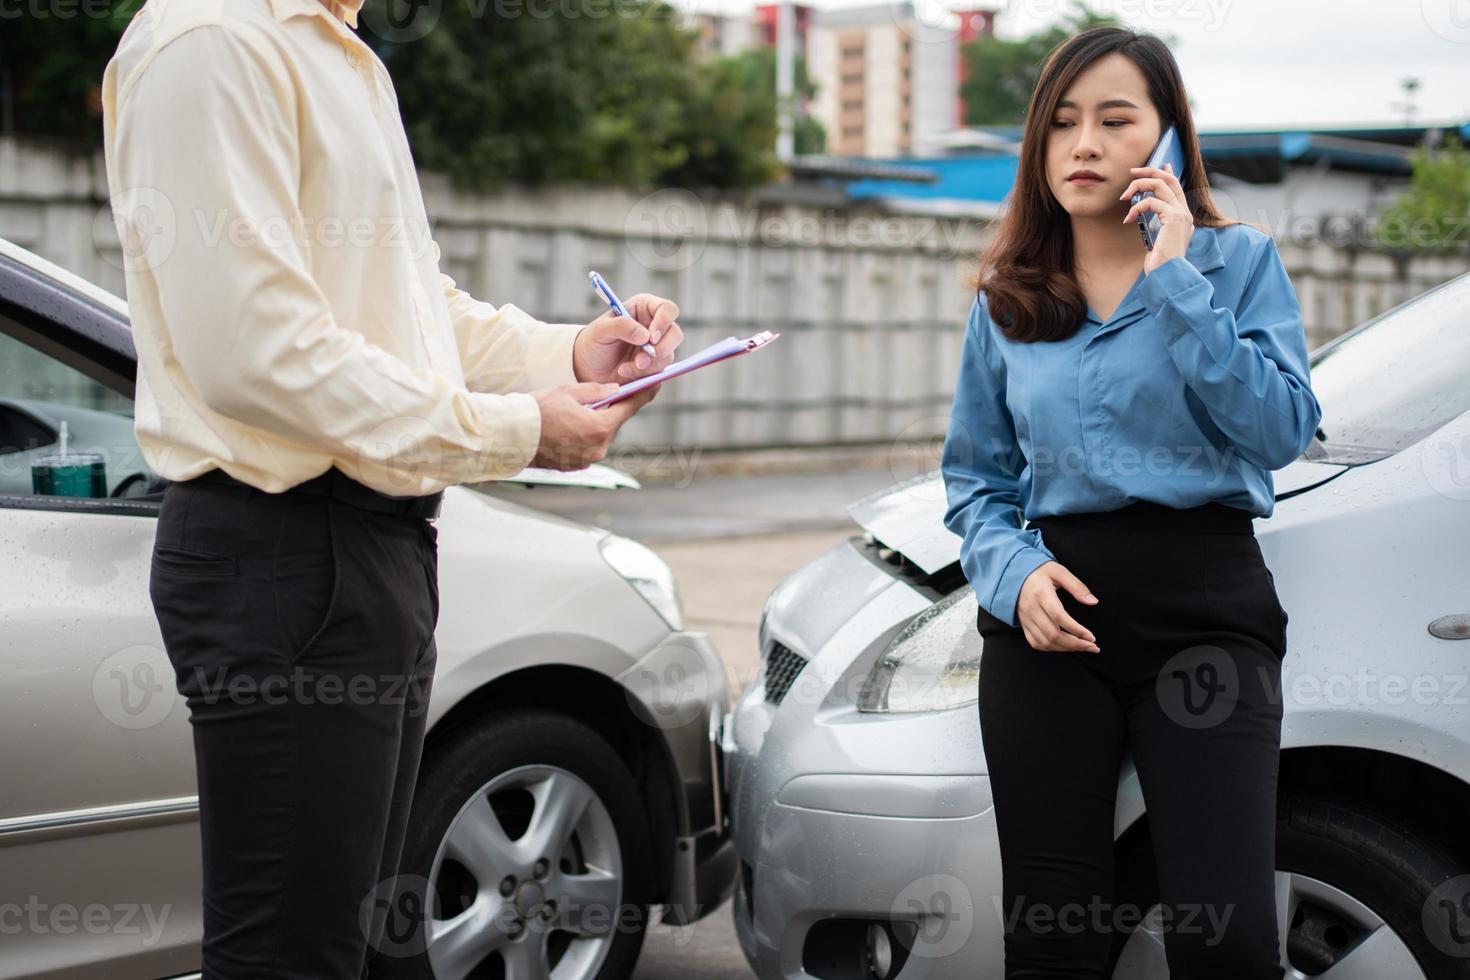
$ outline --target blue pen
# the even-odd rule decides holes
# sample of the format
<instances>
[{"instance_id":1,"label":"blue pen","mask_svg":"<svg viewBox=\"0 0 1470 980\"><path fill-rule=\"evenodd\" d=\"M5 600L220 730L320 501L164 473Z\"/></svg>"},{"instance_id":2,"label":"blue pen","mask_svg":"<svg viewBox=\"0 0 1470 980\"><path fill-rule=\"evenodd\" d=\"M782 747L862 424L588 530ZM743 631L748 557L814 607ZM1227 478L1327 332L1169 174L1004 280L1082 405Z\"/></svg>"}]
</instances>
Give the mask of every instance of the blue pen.
<instances>
[{"instance_id":1,"label":"blue pen","mask_svg":"<svg viewBox=\"0 0 1470 980\"><path fill-rule=\"evenodd\" d=\"M616 315L632 318L611 287L601 275L595 271L589 271L589 278L591 285L602 297ZM651 343L643 343L640 349L654 359L658 357L657 351Z\"/></svg>"}]
</instances>

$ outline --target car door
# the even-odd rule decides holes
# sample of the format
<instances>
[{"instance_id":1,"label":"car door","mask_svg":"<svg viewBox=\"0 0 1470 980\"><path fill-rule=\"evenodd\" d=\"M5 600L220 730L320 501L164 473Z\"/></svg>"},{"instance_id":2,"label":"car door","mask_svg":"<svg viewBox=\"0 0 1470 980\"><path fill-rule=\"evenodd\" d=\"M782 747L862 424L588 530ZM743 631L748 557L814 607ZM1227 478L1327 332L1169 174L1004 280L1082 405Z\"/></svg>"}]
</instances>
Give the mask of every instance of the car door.
<instances>
[{"instance_id":1,"label":"car door","mask_svg":"<svg viewBox=\"0 0 1470 980\"><path fill-rule=\"evenodd\" d=\"M0 939L0 977L153 978L198 969L200 868L194 764L186 704L177 694L147 592L158 497L62 498L29 492L30 450L24 427L12 427L0 455L0 705ZM73 447L100 450L109 468L140 466L131 436L131 343L123 317L10 256L0 254L0 397L116 422L74 434ZM30 439L51 437L38 428Z\"/></svg>"}]
</instances>

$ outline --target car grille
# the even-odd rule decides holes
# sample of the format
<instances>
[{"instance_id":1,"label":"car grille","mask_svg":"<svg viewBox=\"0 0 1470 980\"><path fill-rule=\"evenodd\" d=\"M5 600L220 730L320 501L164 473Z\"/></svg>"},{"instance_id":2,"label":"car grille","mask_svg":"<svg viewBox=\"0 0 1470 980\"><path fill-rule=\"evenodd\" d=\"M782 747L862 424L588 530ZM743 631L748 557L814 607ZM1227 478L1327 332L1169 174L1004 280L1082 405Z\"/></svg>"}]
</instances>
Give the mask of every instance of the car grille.
<instances>
[{"instance_id":1,"label":"car grille","mask_svg":"<svg viewBox=\"0 0 1470 980\"><path fill-rule=\"evenodd\" d=\"M765 696L767 701L779 706L796 679L808 662L808 660L777 641L771 645L770 652L766 659Z\"/></svg>"}]
</instances>

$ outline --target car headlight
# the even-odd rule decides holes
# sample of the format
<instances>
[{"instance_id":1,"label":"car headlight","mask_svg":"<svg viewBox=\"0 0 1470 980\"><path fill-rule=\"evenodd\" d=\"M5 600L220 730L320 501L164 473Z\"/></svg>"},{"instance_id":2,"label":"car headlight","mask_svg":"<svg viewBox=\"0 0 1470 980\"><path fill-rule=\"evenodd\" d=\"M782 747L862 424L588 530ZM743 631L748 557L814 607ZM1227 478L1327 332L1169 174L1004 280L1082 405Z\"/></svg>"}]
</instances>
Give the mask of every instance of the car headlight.
<instances>
[{"instance_id":1,"label":"car headlight","mask_svg":"<svg viewBox=\"0 0 1470 980\"><path fill-rule=\"evenodd\" d=\"M945 710L977 702L982 640L977 630L978 604L972 588L967 585L918 615L893 641L868 674L858 698L858 710L869 712L913 712Z\"/></svg>"},{"instance_id":2,"label":"car headlight","mask_svg":"<svg viewBox=\"0 0 1470 980\"><path fill-rule=\"evenodd\" d=\"M599 545L602 556L612 569L628 581L659 614L673 630L683 630L682 609L672 571L655 552L638 542L615 534L611 534L602 539Z\"/></svg>"}]
</instances>

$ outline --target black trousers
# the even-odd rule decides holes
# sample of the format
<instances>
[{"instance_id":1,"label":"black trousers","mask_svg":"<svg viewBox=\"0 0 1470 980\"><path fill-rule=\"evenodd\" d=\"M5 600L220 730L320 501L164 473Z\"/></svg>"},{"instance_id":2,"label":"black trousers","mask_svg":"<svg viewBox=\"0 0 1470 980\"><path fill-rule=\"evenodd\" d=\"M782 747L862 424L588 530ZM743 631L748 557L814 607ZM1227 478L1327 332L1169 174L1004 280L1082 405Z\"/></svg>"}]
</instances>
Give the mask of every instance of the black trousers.
<instances>
[{"instance_id":1,"label":"black trousers","mask_svg":"<svg viewBox=\"0 0 1470 980\"><path fill-rule=\"evenodd\" d=\"M1007 980L1102 978L1114 935L1138 924L1143 909L1116 902L1114 891L1114 823L1117 785L1125 749L1131 752L1140 779L1157 868L1161 909L1146 925L1162 931L1172 980L1275 980L1282 977L1274 900L1275 810L1282 712L1279 686L1287 620L1246 511L1214 503L1183 510L1142 502L1112 512L1061 516L1034 521L1048 547L1100 600L1091 607L1058 590L1064 609L1095 634L1100 653L1036 651L1021 632L981 609L977 626L984 640L979 685L979 716L994 802L1003 874L1002 916Z\"/></svg>"},{"instance_id":2,"label":"black trousers","mask_svg":"<svg viewBox=\"0 0 1470 980\"><path fill-rule=\"evenodd\" d=\"M433 633L438 618L437 529L423 518L374 513L326 496L287 492L278 494L193 480L173 483L165 490L152 560L150 594L179 691L187 699L195 749L202 840L203 980L359 980L381 935L384 906L397 872L419 762L436 655Z\"/></svg>"}]
</instances>

